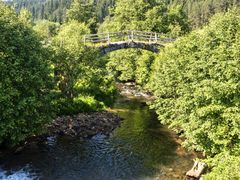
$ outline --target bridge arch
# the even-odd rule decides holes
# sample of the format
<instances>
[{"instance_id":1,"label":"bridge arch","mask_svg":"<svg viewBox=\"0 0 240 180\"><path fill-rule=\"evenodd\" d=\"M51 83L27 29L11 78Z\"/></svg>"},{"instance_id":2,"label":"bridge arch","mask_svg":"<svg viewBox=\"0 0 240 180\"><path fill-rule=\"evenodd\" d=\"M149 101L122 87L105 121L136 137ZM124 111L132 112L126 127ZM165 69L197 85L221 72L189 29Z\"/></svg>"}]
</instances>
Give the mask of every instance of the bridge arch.
<instances>
[{"instance_id":1,"label":"bridge arch","mask_svg":"<svg viewBox=\"0 0 240 180\"><path fill-rule=\"evenodd\" d=\"M150 51L154 53L158 53L160 50L161 46L164 47L164 46L157 44L153 43L149 44L142 42L138 42L132 41L130 42L123 42L111 43L107 45L103 46L100 47L100 53L103 54L103 55L113 51L119 50L121 49L136 48Z\"/></svg>"},{"instance_id":2,"label":"bridge arch","mask_svg":"<svg viewBox=\"0 0 240 180\"><path fill-rule=\"evenodd\" d=\"M166 43L174 41L174 39L170 38L166 38L161 34L153 32L133 31L122 31L124 32L103 33L93 34L89 34L84 36L84 42L85 46L91 46L98 47L102 55L107 54L107 53L121 49L134 48L138 48L150 51L154 53L159 53L160 49L164 47Z\"/></svg>"}]
</instances>

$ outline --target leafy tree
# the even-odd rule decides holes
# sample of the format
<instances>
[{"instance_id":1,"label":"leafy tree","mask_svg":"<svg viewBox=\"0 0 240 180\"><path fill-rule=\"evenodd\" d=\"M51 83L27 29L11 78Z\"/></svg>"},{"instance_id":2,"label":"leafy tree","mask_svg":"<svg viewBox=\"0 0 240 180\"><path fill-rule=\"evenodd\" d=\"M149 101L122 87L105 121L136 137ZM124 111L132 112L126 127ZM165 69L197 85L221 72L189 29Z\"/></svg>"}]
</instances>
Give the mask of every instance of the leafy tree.
<instances>
[{"instance_id":1,"label":"leafy tree","mask_svg":"<svg viewBox=\"0 0 240 180\"><path fill-rule=\"evenodd\" d=\"M80 22L84 22L87 23L89 19L90 19L94 16L94 12L93 1L89 0L74 0L72 4L71 3L71 8L69 9L67 13L69 18L72 19L76 20Z\"/></svg>"},{"instance_id":2,"label":"leafy tree","mask_svg":"<svg viewBox=\"0 0 240 180\"><path fill-rule=\"evenodd\" d=\"M142 0L138 1L130 0L120 0L116 1L116 5L111 13L99 27L99 32L112 32L128 30L135 30L150 31L162 33L177 37L189 31L186 14L183 11L181 6L168 6L168 4L163 2L159 2L154 0L150 1L146 1ZM141 85L145 86L148 80L149 71L154 58L153 54L144 52L146 51L132 50L124 50L117 52L113 52L109 57L109 62L108 66L111 71L117 79L127 81L135 81Z\"/></svg>"},{"instance_id":3,"label":"leafy tree","mask_svg":"<svg viewBox=\"0 0 240 180\"><path fill-rule=\"evenodd\" d=\"M22 9L19 14L19 19L26 25L32 25L32 14L26 9Z\"/></svg>"},{"instance_id":4,"label":"leafy tree","mask_svg":"<svg viewBox=\"0 0 240 180\"><path fill-rule=\"evenodd\" d=\"M177 0L167 2L171 5L180 5L182 6L184 11L187 15L189 20L189 25L192 29L196 29L208 23L209 18L213 16L215 14L221 12L225 12L232 8L232 7L237 6L239 7L240 3L240 1L238 0L227 0L229 1L223 0L197 0L199 1L193 0L195 1L189 0L183 0L185 1Z\"/></svg>"},{"instance_id":5,"label":"leafy tree","mask_svg":"<svg viewBox=\"0 0 240 180\"><path fill-rule=\"evenodd\" d=\"M176 41L173 45L167 47L158 57L153 66L153 71L150 82L150 87L154 94L155 98L151 108L155 108L161 122L168 125L176 130L183 129L183 135L186 139L184 145L189 148L204 152L209 158L226 151L232 154L239 154L240 104L240 90L239 85L240 79L240 50L239 42L240 34L240 22L239 11L235 10L229 12L224 15L220 14L216 15L205 28L193 32L189 35ZM223 170L218 163L216 169Z\"/></svg>"},{"instance_id":6,"label":"leafy tree","mask_svg":"<svg viewBox=\"0 0 240 180\"><path fill-rule=\"evenodd\" d=\"M224 180L229 179L233 179L235 180L240 179L240 155L239 153L234 155L229 153L230 152L224 152L219 154L213 158L211 158L208 162L211 166L211 172L203 176L204 178L205 179L210 180L215 179Z\"/></svg>"},{"instance_id":7,"label":"leafy tree","mask_svg":"<svg viewBox=\"0 0 240 180\"><path fill-rule=\"evenodd\" d=\"M135 80L135 73L136 67L135 63L137 55L137 54L141 53L139 51L132 49L129 50L128 49L126 54L126 50L120 50L109 55L110 60L108 64L107 65L108 70L113 76L114 74L115 79L122 81L131 81Z\"/></svg>"},{"instance_id":8,"label":"leafy tree","mask_svg":"<svg viewBox=\"0 0 240 180\"><path fill-rule=\"evenodd\" d=\"M225 12L229 9L235 6L240 6L240 0L200 0L196 1L188 0L160 0L142 1L104 0L94 0L90 1L80 0L76 0L73 4L76 4L71 6L74 10L76 14L83 13L87 10L90 14L94 14L95 18L93 22L102 23L105 18L110 14L116 3L119 4L119 7L122 7L124 11L127 4L133 4L133 9L139 9L141 12L142 7L134 6L143 2L150 5L147 8L156 6L156 4L164 4L174 11L180 8L183 13L188 16L189 21L188 26L194 29L198 28L207 23L210 17L217 13L221 12ZM70 7L72 0L13 0L13 2L7 1L6 3L11 5L12 4L19 14L21 9L28 9L33 15L33 20L47 19L48 20L61 23L66 21L66 12ZM82 4L91 3L91 13L88 8L84 7L75 2L81 2ZM155 14L158 16L152 16L152 18L159 21L159 14ZM152 13L157 13L156 8L155 7ZM181 24L178 30L183 30ZM130 11L126 11L125 14L129 14ZM133 12L132 17L136 17ZM71 17L76 16L72 13ZM162 16L163 12L159 12ZM93 18L91 16L88 20ZM96 23L94 27L96 27Z\"/></svg>"},{"instance_id":9,"label":"leafy tree","mask_svg":"<svg viewBox=\"0 0 240 180\"><path fill-rule=\"evenodd\" d=\"M66 12L69 7L70 7L71 1L72 0L13 0L13 2L8 2L8 4L12 5L16 10L18 14L22 9L26 9L30 11L32 15L32 20L35 21L45 19L56 22L63 23L66 19Z\"/></svg>"},{"instance_id":10,"label":"leafy tree","mask_svg":"<svg viewBox=\"0 0 240 180\"><path fill-rule=\"evenodd\" d=\"M33 30L38 33L39 36L46 42L51 41L52 38L58 34L58 31L60 27L60 24L59 23L51 22L47 20L39 20L41 21L37 21L35 25L33 26Z\"/></svg>"},{"instance_id":11,"label":"leafy tree","mask_svg":"<svg viewBox=\"0 0 240 180\"><path fill-rule=\"evenodd\" d=\"M101 59L95 50L86 49L83 44L83 35L90 32L89 28L85 24L74 21L70 21L62 26L58 35L54 39L53 44L53 48L55 52L54 63L55 74L55 78L58 85L58 89L60 90L60 99L58 103L59 112L67 114L75 113L83 111L96 110L100 110L106 105L110 105L114 98L115 88L112 79L107 75L107 71L105 69L105 63L104 59Z\"/></svg>"},{"instance_id":12,"label":"leafy tree","mask_svg":"<svg viewBox=\"0 0 240 180\"><path fill-rule=\"evenodd\" d=\"M179 31L178 35L184 34L184 33L188 32L188 28L187 17L183 10L181 6L168 6L166 3L154 1L146 1L142 0L138 1L130 0L120 0L116 2L116 6L111 15L111 16L107 17L103 24L100 26L99 31L102 32L112 31L135 30L151 31L156 32L163 33L167 33L171 34L172 30L176 26L178 27Z\"/></svg>"},{"instance_id":13,"label":"leafy tree","mask_svg":"<svg viewBox=\"0 0 240 180\"><path fill-rule=\"evenodd\" d=\"M59 69L63 69L58 71L56 75L60 81L59 87L65 96L69 98L73 98L75 81L77 81L79 76L82 71L81 66L84 56L84 48L81 42L83 35L89 32L89 29L83 24L79 23L75 21L72 21L62 26L58 36L55 37L54 41L54 45L56 53L55 61L54 62L56 67L54 68Z\"/></svg>"},{"instance_id":14,"label":"leafy tree","mask_svg":"<svg viewBox=\"0 0 240 180\"><path fill-rule=\"evenodd\" d=\"M115 4L115 0L98 0L94 3L96 3L95 7L96 7L95 11L96 11L97 18L97 22L102 23L104 21L105 17L107 17L108 16L110 12L109 13L109 9L113 8Z\"/></svg>"},{"instance_id":15,"label":"leafy tree","mask_svg":"<svg viewBox=\"0 0 240 180\"><path fill-rule=\"evenodd\" d=\"M184 12L181 6L168 6L165 4L160 4L154 7L146 13L146 19L145 21L147 30L155 32L160 32L166 34L170 34L173 36L177 37L189 31L188 23L186 14Z\"/></svg>"},{"instance_id":16,"label":"leafy tree","mask_svg":"<svg viewBox=\"0 0 240 180\"><path fill-rule=\"evenodd\" d=\"M149 80L149 73L151 70L151 66L155 58L154 54L152 52L148 52L143 50L130 49L128 50L120 50L116 52L110 54L108 58L110 59L110 60L107 65L107 70L114 76L117 81L135 81L136 83L144 88L147 84Z\"/></svg>"},{"instance_id":17,"label":"leafy tree","mask_svg":"<svg viewBox=\"0 0 240 180\"><path fill-rule=\"evenodd\" d=\"M23 18L19 19L12 9L0 3L0 73L1 77L0 86L0 144L11 145L15 144L34 134L42 133L44 125L50 121L52 116L51 103L51 98L52 80L50 76L50 71L48 67L48 63L47 50L43 48L38 38L29 26L24 23Z\"/></svg>"},{"instance_id":18,"label":"leafy tree","mask_svg":"<svg viewBox=\"0 0 240 180\"><path fill-rule=\"evenodd\" d=\"M87 24L89 28L90 28L93 33L96 32L96 28L97 24L96 20L96 16L94 2L91 0L74 0L72 4L71 5L70 9L67 11L67 15L70 20L75 20L79 22Z\"/></svg>"},{"instance_id":19,"label":"leafy tree","mask_svg":"<svg viewBox=\"0 0 240 180\"><path fill-rule=\"evenodd\" d=\"M152 65L155 59L155 55L151 52L142 52L142 55L134 62L136 63L135 78L137 84L142 86L145 90L147 87L147 85L149 81Z\"/></svg>"}]
</instances>

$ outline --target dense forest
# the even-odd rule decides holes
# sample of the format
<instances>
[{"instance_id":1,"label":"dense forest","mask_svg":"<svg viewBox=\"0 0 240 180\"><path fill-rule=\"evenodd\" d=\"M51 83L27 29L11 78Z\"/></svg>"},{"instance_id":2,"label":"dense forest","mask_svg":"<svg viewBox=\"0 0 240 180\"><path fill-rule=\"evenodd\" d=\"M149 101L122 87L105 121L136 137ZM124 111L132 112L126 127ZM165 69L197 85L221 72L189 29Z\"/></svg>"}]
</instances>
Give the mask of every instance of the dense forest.
<instances>
[{"instance_id":1,"label":"dense forest","mask_svg":"<svg viewBox=\"0 0 240 180\"><path fill-rule=\"evenodd\" d=\"M141 88L153 94L154 100L149 103L150 107L155 110L161 123L180 133L185 139L183 146L203 153L207 157L203 160L208 164L211 170L203 178L208 179L240 179L240 172L240 54L240 0L202 0L198 1L162 0L153 0L149 1L141 0L72 0L15 0L6 4L0 2L0 72L1 76L0 87L0 143L5 146L13 146L30 136L42 133L46 124L52 121L54 117L61 115L71 115L80 112L99 111L104 109L113 103L117 93L116 82L123 82L134 81ZM116 51L101 57L97 48L86 48L83 43L83 36L90 33L123 31L126 30L137 30L157 32L178 39L156 54L138 49L129 49Z\"/></svg>"},{"instance_id":2,"label":"dense forest","mask_svg":"<svg viewBox=\"0 0 240 180\"><path fill-rule=\"evenodd\" d=\"M72 0L30 0L32 1L26 0L13 0L15 1L11 2L13 6L16 10L18 13L22 10L20 9L26 9L30 11L32 15L32 17L34 21L42 19L47 19L51 21L57 22L61 22L60 23L66 20L66 10L70 7L71 1Z\"/></svg>"},{"instance_id":3,"label":"dense forest","mask_svg":"<svg viewBox=\"0 0 240 180\"><path fill-rule=\"evenodd\" d=\"M207 23L209 18L216 13L220 12L224 12L231 8L235 6L240 6L240 0L227 0L229 1L221 0L183 0L185 1L179 0L159 0L159 2L163 2L171 6L181 6L184 11L188 17L190 26L193 28L197 28ZM30 11L34 20L47 19L51 21L58 22L62 23L62 22L66 21L67 16L66 15L67 10L70 7L72 0L14 0L8 3L12 3L17 12L24 8ZM94 13L98 22L102 23L105 17L107 17L110 13L115 4L115 0L82 0L80 1L83 5L83 7L92 6L92 13Z\"/></svg>"},{"instance_id":4,"label":"dense forest","mask_svg":"<svg viewBox=\"0 0 240 180\"><path fill-rule=\"evenodd\" d=\"M30 11L32 15L33 20L35 21L45 19L52 21L61 23L65 22L67 17L66 14L68 8L69 10L72 0L13 0L12 2L8 2L17 10L15 11L19 13L22 9L26 9ZM93 14L94 12L98 21L98 22L102 22L105 17L109 14L109 10L108 9L114 5L115 1L113 0L101 0L87 1L81 0L83 1L79 1L83 4L83 8L91 6L91 10Z\"/></svg>"}]
</instances>

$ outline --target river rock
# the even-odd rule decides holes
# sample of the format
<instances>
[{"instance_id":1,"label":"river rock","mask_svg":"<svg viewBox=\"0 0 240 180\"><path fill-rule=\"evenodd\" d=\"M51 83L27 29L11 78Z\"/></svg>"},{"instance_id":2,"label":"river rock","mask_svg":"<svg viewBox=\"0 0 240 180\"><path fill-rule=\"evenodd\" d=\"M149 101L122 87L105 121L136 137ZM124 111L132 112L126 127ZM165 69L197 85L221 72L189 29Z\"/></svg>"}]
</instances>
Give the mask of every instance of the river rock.
<instances>
[{"instance_id":1,"label":"river rock","mask_svg":"<svg viewBox=\"0 0 240 180\"><path fill-rule=\"evenodd\" d=\"M47 128L48 133L46 133L50 136L59 135L65 135L75 137L73 136L78 136L84 138L90 137L95 135L99 133L103 134L108 135L117 127L119 126L121 119L118 115L113 113L107 112L103 111L105 112L82 113L76 114L78 115L68 116L62 116L55 119Z\"/></svg>"},{"instance_id":2,"label":"river rock","mask_svg":"<svg viewBox=\"0 0 240 180\"><path fill-rule=\"evenodd\" d=\"M190 170L185 174L189 177L191 177L199 179L202 174L205 170L207 166L205 163L201 162L195 161L193 166L191 170Z\"/></svg>"}]
</instances>

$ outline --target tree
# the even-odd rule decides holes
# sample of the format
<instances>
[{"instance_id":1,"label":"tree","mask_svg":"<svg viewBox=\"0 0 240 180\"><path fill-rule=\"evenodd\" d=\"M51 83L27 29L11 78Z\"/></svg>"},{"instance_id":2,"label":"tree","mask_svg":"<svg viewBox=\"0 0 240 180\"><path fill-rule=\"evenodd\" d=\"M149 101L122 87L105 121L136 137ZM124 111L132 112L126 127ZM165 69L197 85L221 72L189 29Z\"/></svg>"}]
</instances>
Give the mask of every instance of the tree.
<instances>
[{"instance_id":1,"label":"tree","mask_svg":"<svg viewBox=\"0 0 240 180\"><path fill-rule=\"evenodd\" d=\"M206 0L190 1L192 0L182 1L176 0L172 3L182 4L183 7L185 12L187 13L190 23L191 24L189 24L192 29L196 29L203 26L207 24L209 19L215 14L221 12L225 12L229 10L231 8L235 6L238 6L239 8L240 2L239 0L227 0L229 1L221 0Z\"/></svg>"},{"instance_id":2,"label":"tree","mask_svg":"<svg viewBox=\"0 0 240 180\"><path fill-rule=\"evenodd\" d=\"M0 73L1 77L0 86L0 144L13 145L18 143L28 137L43 132L44 125L50 121L52 116L51 101L52 80L50 76L50 71L48 67L48 61L47 50L43 48L38 38L28 25L27 25L20 19L17 16L12 9L0 3Z\"/></svg>"},{"instance_id":3,"label":"tree","mask_svg":"<svg viewBox=\"0 0 240 180\"><path fill-rule=\"evenodd\" d=\"M94 3L96 3L95 7L96 5L96 12L97 18L97 22L102 23L104 21L105 17L107 17L109 14L109 9L113 8L115 4L115 0L98 0L98 1Z\"/></svg>"},{"instance_id":4,"label":"tree","mask_svg":"<svg viewBox=\"0 0 240 180\"><path fill-rule=\"evenodd\" d=\"M114 96L116 90L113 82L111 77L108 76L105 65L106 62L99 55L97 50L93 49L85 49L83 42L83 35L90 32L89 28L83 23L79 23L78 21L70 21L62 26L58 34L54 39L52 44L55 54L53 59L55 75L55 80L57 85L58 85L57 89L59 92L59 99L57 103L58 105L59 113L68 114L78 113L84 111L88 111L99 110L103 109L105 105L109 105L113 102Z\"/></svg>"},{"instance_id":5,"label":"tree","mask_svg":"<svg viewBox=\"0 0 240 180\"><path fill-rule=\"evenodd\" d=\"M162 33L168 36L172 36L177 37L186 33L189 31L187 17L183 10L181 6L170 6L166 3L155 1L156 0L149 1L139 0L141 1L127 0L120 0L116 1L116 5L111 13L100 26L98 32L113 32L129 30L135 30L150 31ZM147 53L143 51L137 50L128 50L130 49L117 52L113 52L109 57L108 69L113 73L118 80L130 81L137 81L140 85L145 86L148 80L147 75L149 72L151 65L153 61L154 57L151 53Z\"/></svg>"},{"instance_id":6,"label":"tree","mask_svg":"<svg viewBox=\"0 0 240 180\"><path fill-rule=\"evenodd\" d=\"M96 19L96 15L95 8L93 0L74 0L71 5L70 9L67 12L67 17L71 20L75 20L79 22L87 24L90 29L92 33L96 32L97 23Z\"/></svg>"},{"instance_id":7,"label":"tree","mask_svg":"<svg viewBox=\"0 0 240 180\"><path fill-rule=\"evenodd\" d=\"M145 89L147 89L147 85L149 81L152 65L155 59L155 55L151 52L142 52L142 55L138 57L138 58L135 63L136 63L135 78L137 84L142 86Z\"/></svg>"},{"instance_id":8,"label":"tree","mask_svg":"<svg viewBox=\"0 0 240 180\"><path fill-rule=\"evenodd\" d=\"M187 139L183 144L190 149L202 151L209 157L229 153L232 159L240 154L239 148L240 144L239 138L240 120L240 89L239 85L240 79L240 19L238 10L234 10L224 14L218 14L211 19L210 24L202 29L194 31L187 36L178 40L172 45L167 47L158 57L153 66L153 71L150 82L150 86L155 98L151 107L155 108L161 122L176 130L183 130L183 136ZM229 168L222 168L221 164L216 164L211 160L210 165L218 166L215 169L222 174L226 171L229 176ZM228 166L228 159L223 165ZM238 164L236 160L232 167ZM235 168L236 172L233 175L240 172Z\"/></svg>"},{"instance_id":9,"label":"tree","mask_svg":"<svg viewBox=\"0 0 240 180\"><path fill-rule=\"evenodd\" d=\"M108 62L107 67L108 71L114 76L116 80L125 81L134 81L135 79L135 75L136 65L135 63L136 59L141 52L138 50L131 49L127 50L120 50L116 52L111 53L109 56L110 61Z\"/></svg>"},{"instance_id":10,"label":"tree","mask_svg":"<svg viewBox=\"0 0 240 180\"><path fill-rule=\"evenodd\" d=\"M41 21L37 21L35 25L33 26L33 30L38 33L38 34L46 43L50 41L51 41L52 38L58 34L58 31L60 27L60 24L59 23L51 22L47 20L39 20Z\"/></svg>"},{"instance_id":11,"label":"tree","mask_svg":"<svg viewBox=\"0 0 240 180\"><path fill-rule=\"evenodd\" d=\"M139 0L141 1L127 0L120 0L116 2L116 5L111 14L111 16L107 17L104 22L99 29L100 32L112 31L135 30L151 31L168 34L177 34L173 31L176 26L179 30L178 35L181 35L189 31L187 17L181 6L177 5L173 6L174 5L170 6L166 3L155 1L156 0L149 1Z\"/></svg>"},{"instance_id":12,"label":"tree","mask_svg":"<svg viewBox=\"0 0 240 180\"><path fill-rule=\"evenodd\" d=\"M130 0L120 0L116 2L116 4L115 8L113 11L111 16L107 17L105 21L100 27L99 31L105 32L108 31L114 31L133 30L137 29L138 30L144 30L144 28L145 14L150 7L149 3L142 0L138 1Z\"/></svg>"},{"instance_id":13,"label":"tree","mask_svg":"<svg viewBox=\"0 0 240 180\"><path fill-rule=\"evenodd\" d=\"M32 25L32 14L26 9L21 9L19 16L20 21L26 25Z\"/></svg>"},{"instance_id":14,"label":"tree","mask_svg":"<svg viewBox=\"0 0 240 180\"><path fill-rule=\"evenodd\" d=\"M32 20L36 21L45 19L51 21L62 23L66 20L66 11L70 6L72 0L14 0L8 3L8 4L12 5L16 10L18 14L22 9L26 9L29 10L32 14Z\"/></svg>"}]
</instances>

